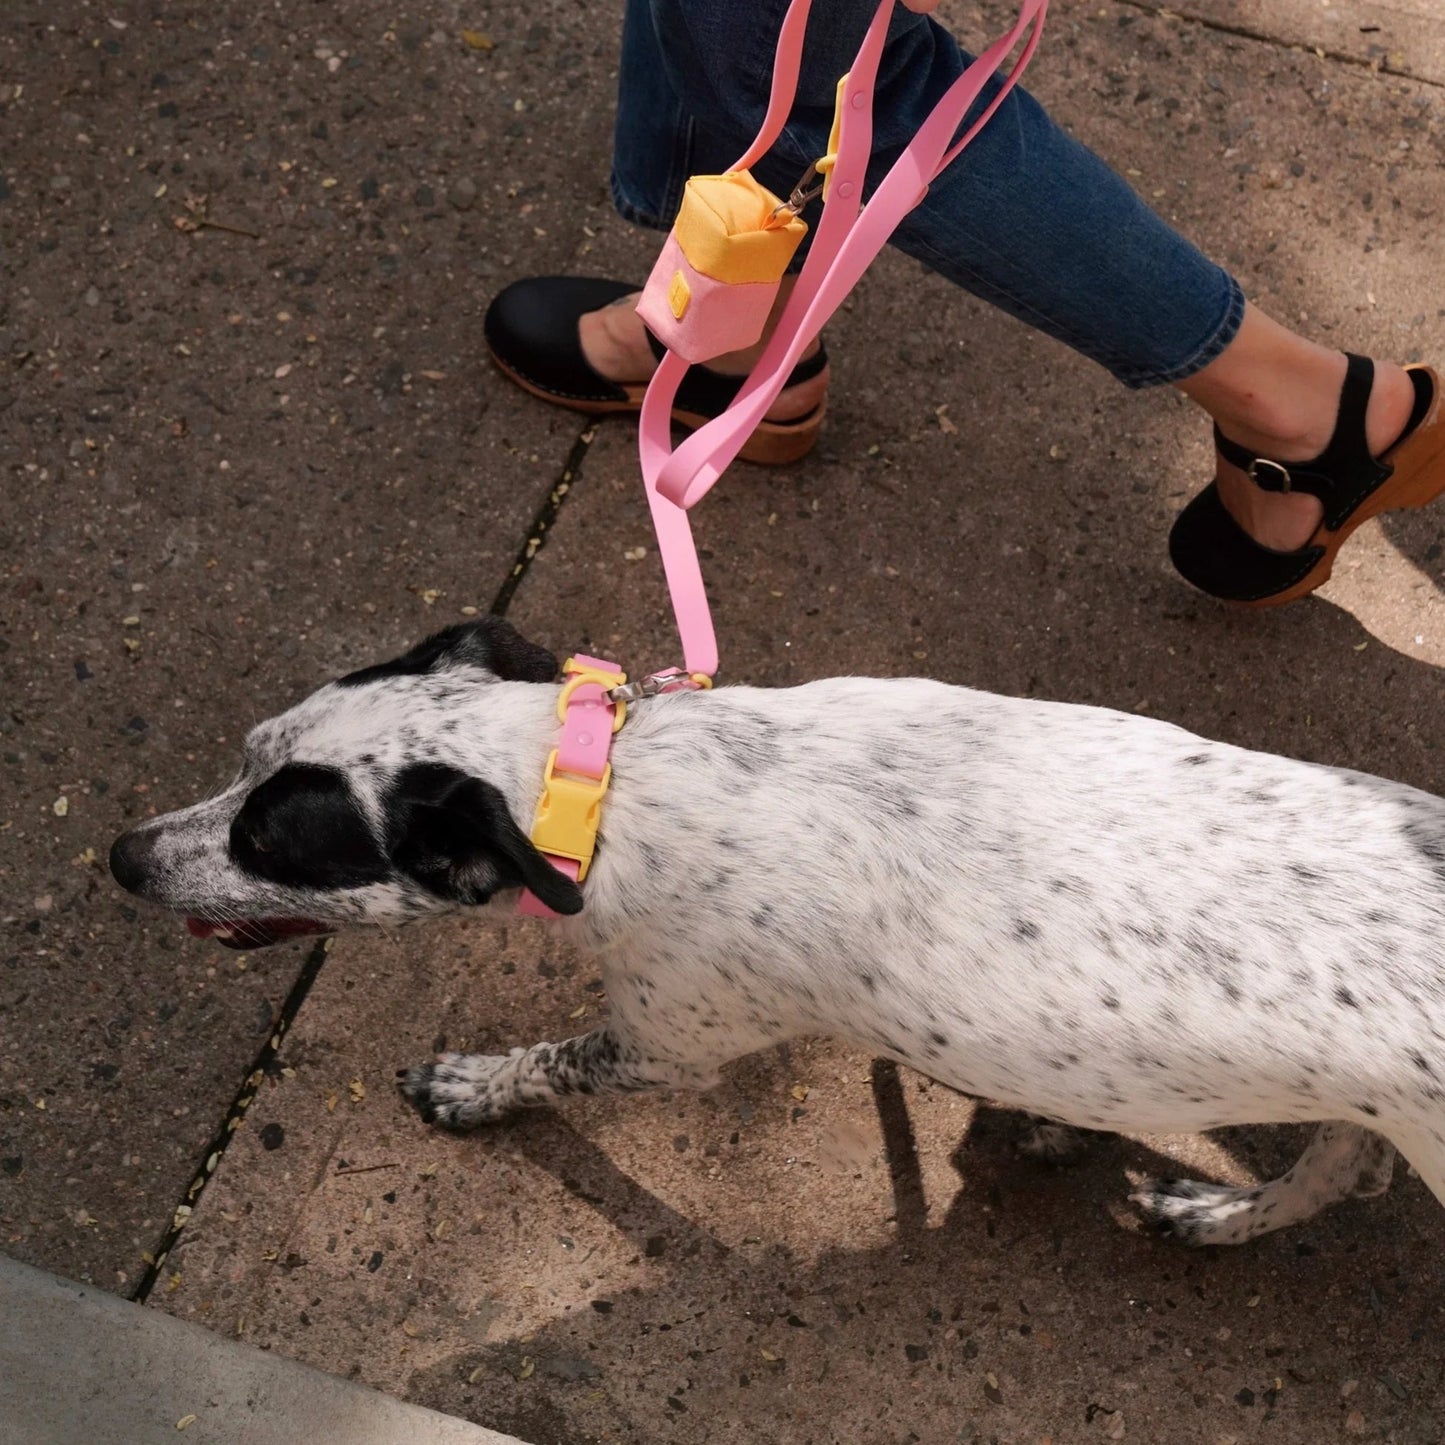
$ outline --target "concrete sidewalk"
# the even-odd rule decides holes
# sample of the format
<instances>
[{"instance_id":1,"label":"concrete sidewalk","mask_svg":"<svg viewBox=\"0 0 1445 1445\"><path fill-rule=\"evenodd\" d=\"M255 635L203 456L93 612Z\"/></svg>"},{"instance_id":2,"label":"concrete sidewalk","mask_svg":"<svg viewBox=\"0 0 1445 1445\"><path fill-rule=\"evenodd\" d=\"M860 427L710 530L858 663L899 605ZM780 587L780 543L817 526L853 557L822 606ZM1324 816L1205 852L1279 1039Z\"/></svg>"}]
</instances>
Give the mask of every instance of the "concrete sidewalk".
<instances>
[{"instance_id":1,"label":"concrete sidewalk","mask_svg":"<svg viewBox=\"0 0 1445 1445\"><path fill-rule=\"evenodd\" d=\"M1295 1130L1104 1141L1069 1175L1019 1162L999 1114L825 1041L741 1062L710 1095L586 1101L463 1140L431 1133L393 1095L393 1070L443 1047L495 1049L588 1028L605 1008L595 971L536 926L469 922L233 956L121 896L101 871L110 837L149 812L191 802L233 766L241 730L341 669L382 658L499 597L537 640L653 664L675 650L627 421L591 428L503 383L484 361L479 318L500 284L539 271L642 276L657 242L617 222L605 193L619 7L562 0L365 0L305 9L180 0L154 15L63 0L24 0L0 47L0 251L0 697L0 1249L235 1340L536 1443L871 1445L1109 1441L1312 1445L1339 1438L1436 1445L1445 1437L1445 1219L1417 1180L1217 1259L1139 1236L1123 1202L1132 1176L1158 1168L1246 1182L1288 1167ZM795 469L734 471L695 514L730 679L772 685L858 670L1137 709L1233 742L1378 772L1445 792L1437 723L1445 645L1445 508L1365 527L1322 596L1274 616L1227 614L1182 587L1164 560L1168 522L1209 473L1208 430L1173 394L1126 395L1082 360L888 254L829 330L835 382L820 450ZM1172 5L1057 3L1031 88L1273 312L1329 344L1437 363L1445 356L1440 230L1445 214L1445 19L1434 0L1194 0ZM948 15L970 41L998 29L1009 0L958 1Z\"/></svg>"},{"instance_id":2,"label":"concrete sidewalk","mask_svg":"<svg viewBox=\"0 0 1445 1445\"><path fill-rule=\"evenodd\" d=\"M0 1257L0 1445L159 1445L179 1438L201 1445L415 1445L525 1445L519 1441L436 1412L402 1403L356 1384L129 1303L94 1287L79 1285Z\"/></svg>"}]
</instances>

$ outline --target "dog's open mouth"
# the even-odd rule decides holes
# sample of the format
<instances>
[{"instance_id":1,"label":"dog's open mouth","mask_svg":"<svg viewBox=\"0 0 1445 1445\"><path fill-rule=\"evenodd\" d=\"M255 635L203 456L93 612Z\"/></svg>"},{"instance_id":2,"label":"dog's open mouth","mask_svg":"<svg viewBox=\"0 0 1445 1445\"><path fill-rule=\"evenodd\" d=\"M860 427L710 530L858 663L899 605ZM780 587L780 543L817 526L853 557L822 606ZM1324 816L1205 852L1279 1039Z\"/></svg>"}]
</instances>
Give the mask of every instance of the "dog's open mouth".
<instances>
[{"instance_id":1,"label":"dog's open mouth","mask_svg":"<svg viewBox=\"0 0 1445 1445\"><path fill-rule=\"evenodd\" d=\"M290 938L335 932L334 927L315 920L296 918L270 918L214 923L189 915L186 920L189 932L196 938L211 939L233 949L255 949L265 947Z\"/></svg>"}]
</instances>

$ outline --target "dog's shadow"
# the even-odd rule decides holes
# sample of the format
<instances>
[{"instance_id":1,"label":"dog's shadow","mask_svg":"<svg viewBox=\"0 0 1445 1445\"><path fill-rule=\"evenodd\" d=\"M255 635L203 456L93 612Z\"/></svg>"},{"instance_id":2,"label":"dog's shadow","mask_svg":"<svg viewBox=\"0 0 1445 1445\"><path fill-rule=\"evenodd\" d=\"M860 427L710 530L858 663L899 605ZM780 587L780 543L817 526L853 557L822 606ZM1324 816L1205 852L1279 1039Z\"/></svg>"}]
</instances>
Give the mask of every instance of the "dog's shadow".
<instances>
[{"instance_id":1,"label":"dog's shadow","mask_svg":"<svg viewBox=\"0 0 1445 1445\"><path fill-rule=\"evenodd\" d=\"M1301 1226L1238 1249L1194 1251L1121 1224L1127 1172L1173 1174L1178 1163L1136 1141L1093 1135L1084 1163L1059 1170L1019 1156L1017 1117L982 1107L949 1159L961 1182L946 1210L931 1215L903 1077L881 1061L872 1073L891 1190L876 1201L894 1236L880 1248L825 1246L813 1257L766 1238L730 1243L640 1185L559 1114L537 1115L510 1129L510 1145L605 1220L656 1266L656 1283L571 1309L538 1333L465 1351L417 1373L408 1392L431 1405L545 1445L571 1445L582 1439L884 1442L1031 1439L1041 1430L1061 1441L1092 1437L1116 1415L1132 1421L1131 1438L1214 1439L1232 1427L1272 1421L1277 1439L1319 1439L1339 1431L1341 1381L1370 1409L1369 1423L1402 1442L1438 1441L1441 1364L1430 1350L1440 1271L1430 1241L1438 1207L1417 1181L1400 1178L1387 1198L1339 1206ZM1308 1130L1224 1130L1228 1150L1267 1178L1287 1167ZM831 1237L827 1177L820 1178L805 1202L823 1239ZM1373 1210L1376 1229L1359 1230L1361 1210Z\"/></svg>"},{"instance_id":2,"label":"dog's shadow","mask_svg":"<svg viewBox=\"0 0 1445 1445\"><path fill-rule=\"evenodd\" d=\"M989 1440L1127 1440L1336 1439L1342 1427L1413 1445L1442 1440L1440 1206L1402 1164L1386 1197L1338 1205L1303 1224L1235 1249L1194 1251L1145 1231L1126 1204L1131 1175L1210 1175L1136 1140L1098 1136L1079 1167L1054 1170L1017 1156L1016 1121L980 1108L964 1140L941 1141L934 1110L922 1146L912 1132L925 1111L874 1067L875 1095L888 1167L867 1228L830 1193L868 1187L823 1174L758 1176L781 1223L742 1243L700 1205L681 1213L637 1183L558 1115L508 1128L508 1143L633 1244L645 1285L573 1304L531 1339L498 1341L428 1366L411 1384L419 1399L546 1445L583 1439L937 1445ZM720 627L748 684L789 685L840 671L883 676L924 672L943 681L1137 711L1237 745L1388 776L1439 793L1445 780L1431 725L1441 697L1439 668L1380 644L1347 610L1317 598L1274 613L1235 613L1187 589L1162 560L1162 539L1178 502L1147 482L1120 489L1118 476L1206 470L1204 442L1176 465L1179 425L1099 390L1097 414L1131 445L1118 457L1092 432L1077 373L1029 373L1027 400L1049 418L1078 467L1055 467L979 433L978 456L963 467L949 437L931 431L901 447L895 468L869 462L888 417L841 411L817 464L800 473L742 473L696 517ZM649 526L628 435L616 430L595 443L572 530L560 529L540 555L516 612L524 630L554 644L597 648L625 635L635 657L668 656L675 645L661 576L640 570L596 588L588 549L601 526L644 537ZM1307 1129L1248 1128L1210 1136L1243 1176L1278 1178L1303 1149ZM1443 586L1433 518L1386 519L1386 534ZM549 634L560 616L587 619L583 637ZM963 472L959 487L931 488L912 481ZM807 1210L807 1229L784 1229L782 1215ZM959 539L942 569L936 536ZM787 609L759 605L767 586Z\"/></svg>"}]
</instances>

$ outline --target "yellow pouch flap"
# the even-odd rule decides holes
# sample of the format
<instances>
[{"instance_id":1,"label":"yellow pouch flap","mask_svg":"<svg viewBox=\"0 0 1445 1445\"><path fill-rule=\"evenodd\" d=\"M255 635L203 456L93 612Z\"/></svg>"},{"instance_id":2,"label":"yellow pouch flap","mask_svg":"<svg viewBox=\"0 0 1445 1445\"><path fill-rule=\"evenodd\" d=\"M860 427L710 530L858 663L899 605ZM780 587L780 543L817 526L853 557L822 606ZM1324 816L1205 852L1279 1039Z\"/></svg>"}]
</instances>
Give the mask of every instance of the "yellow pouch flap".
<instances>
[{"instance_id":1,"label":"yellow pouch flap","mask_svg":"<svg viewBox=\"0 0 1445 1445\"><path fill-rule=\"evenodd\" d=\"M699 273L726 284L776 282L780 279L808 228L804 221L779 209L784 203L746 171L689 178L673 231L689 264Z\"/></svg>"}]
</instances>

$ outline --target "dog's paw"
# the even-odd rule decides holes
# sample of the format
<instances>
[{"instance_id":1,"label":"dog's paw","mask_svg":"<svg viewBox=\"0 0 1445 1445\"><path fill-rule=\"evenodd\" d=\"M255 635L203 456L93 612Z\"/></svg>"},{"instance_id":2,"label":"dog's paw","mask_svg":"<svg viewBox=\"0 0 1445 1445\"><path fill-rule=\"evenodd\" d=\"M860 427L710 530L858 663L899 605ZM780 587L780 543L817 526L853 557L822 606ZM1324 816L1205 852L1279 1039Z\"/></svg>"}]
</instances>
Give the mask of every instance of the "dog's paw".
<instances>
[{"instance_id":1,"label":"dog's paw","mask_svg":"<svg viewBox=\"0 0 1445 1445\"><path fill-rule=\"evenodd\" d=\"M1038 1162L1057 1167L1071 1166L1081 1161L1087 1150L1087 1141L1083 1132L1071 1126L1043 1119L1037 1119L1030 1122L1020 1134L1016 1144L1019 1154Z\"/></svg>"},{"instance_id":2,"label":"dog's paw","mask_svg":"<svg viewBox=\"0 0 1445 1445\"><path fill-rule=\"evenodd\" d=\"M450 1129L467 1129L498 1121L511 1110L505 1089L498 1087L503 1070L522 1050L515 1050L511 1056L444 1054L437 1061L413 1066L397 1072L398 1087L427 1123L434 1123Z\"/></svg>"},{"instance_id":3,"label":"dog's paw","mask_svg":"<svg viewBox=\"0 0 1445 1445\"><path fill-rule=\"evenodd\" d=\"M1144 1219L1163 1233L1191 1246L1242 1244L1270 1227L1262 1219L1261 1188L1238 1189L1184 1179L1159 1180L1147 1179L1129 1197L1139 1208Z\"/></svg>"}]
</instances>

